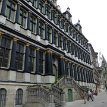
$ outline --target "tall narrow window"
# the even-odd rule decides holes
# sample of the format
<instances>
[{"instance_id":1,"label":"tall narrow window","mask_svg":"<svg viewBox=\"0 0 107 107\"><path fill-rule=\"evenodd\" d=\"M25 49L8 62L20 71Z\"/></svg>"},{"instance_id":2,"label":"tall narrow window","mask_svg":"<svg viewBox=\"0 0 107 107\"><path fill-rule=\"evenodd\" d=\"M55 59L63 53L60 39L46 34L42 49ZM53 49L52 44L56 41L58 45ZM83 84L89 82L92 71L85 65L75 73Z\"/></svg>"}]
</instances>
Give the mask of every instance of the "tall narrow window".
<instances>
[{"instance_id":1,"label":"tall narrow window","mask_svg":"<svg viewBox=\"0 0 107 107\"><path fill-rule=\"evenodd\" d=\"M62 19L60 23L61 29L64 29L64 20Z\"/></svg>"},{"instance_id":2,"label":"tall narrow window","mask_svg":"<svg viewBox=\"0 0 107 107\"><path fill-rule=\"evenodd\" d=\"M52 41L52 28L49 26L47 26L47 37L49 42L51 43Z\"/></svg>"},{"instance_id":3,"label":"tall narrow window","mask_svg":"<svg viewBox=\"0 0 107 107\"><path fill-rule=\"evenodd\" d=\"M44 4L45 4L43 0L38 0L38 7L40 11L40 12L44 14Z\"/></svg>"},{"instance_id":4,"label":"tall narrow window","mask_svg":"<svg viewBox=\"0 0 107 107\"><path fill-rule=\"evenodd\" d=\"M29 50L29 59L28 60L29 64L28 65L30 66L28 67L30 72L34 72L35 62L35 49L32 47L30 47Z\"/></svg>"},{"instance_id":5,"label":"tall narrow window","mask_svg":"<svg viewBox=\"0 0 107 107\"><path fill-rule=\"evenodd\" d=\"M23 66L24 52L24 44L20 42L17 43L16 57L16 62L15 67L16 65L17 70L23 70Z\"/></svg>"},{"instance_id":6,"label":"tall narrow window","mask_svg":"<svg viewBox=\"0 0 107 107\"><path fill-rule=\"evenodd\" d=\"M7 92L6 89L2 88L0 90L0 107L6 107L6 96Z\"/></svg>"},{"instance_id":7,"label":"tall narrow window","mask_svg":"<svg viewBox=\"0 0 107 107\"><path fill-rule=\"evenodd\" d=\"M25 9L21 8L20 10L20 14L19 21L20 25L24 28L26 28L26 23L27 17L27 13Z\"/></svg>"},{"instance_id":8,"label":"tall narrow window","mask_svg":"<svg viewBox=\"0 0 107 107\"><path fill-rule=\"evenodd\" d=\"M15 4L14 0L7 0L6 15L9 20L10 20L14 22L15 16Z\"/></svg>"},{"instance_id":9,"label":"tall narrow window","mask_svg":"<svg viewBox=\"0 0 107 107\"><path fill-rule=\"evenodd\" d=\"M66 50L67 39L65 38L64 37L63 45L63 49Z\"/></svg>"},{"instance_id":10,"label":"tall narrow window","mask_svg":"<svg viewBox=\"0 0 107 107\"><path fill-rule=\"evenodd\" d=\"M34 34L36 31L36 17L34 17L33 14L30 18L30 29Z\"/></svg>"},{"instance_id":11,"label":"tall narrow window","mask_svg":"<svg viewBox=\"0 0 107 107\"><path fill-rule=\"evenodd\" d=\"M45 7L45 12L46 14L49 19L51 18L51 8L47 3Z\"/></svg>"},{"instance_id":12,"label":"tall narrow window","mask_svg":"<svg viewBox=\"0 0 107 107\"><path fill-rule=\"evenodd\" d=\"M0 42L1 40L0 47L0 67L8 67L9 62L9 58L11 49L10 46L11 48L11 40L8 38L4 36L3 35L0 39L1 39Z\"/></svg>"},{"instance_id":13,"label":"tall narrow window","mask_svg":"<svg viewBox=\"0 0 107 107\"><path fill-rule=\"evenodd\" d=\"M57 47L58 45L58 32L54 30L54 43Z\"/></svg>"},{"instance_id":14,"label":"tall narrow window","mask_svg":"<svg viewBox=\"0 0 107 107\"><path fill-rule=\"evenodd\" d=\"M63 40L62 35L59 35L59 39L58 37L59 41L59 47L63 48Z\"/></svg>"},{"instance_id":15,"label":"tall narrow window","mask_svg":"<svg viewBox=\"0 0 107 107\"><path fill-rule=\"evenodd\" d=\"M17 105L22 105L23 103L23 90L22 89L18 89L16 92L16 96L15 103Z\"/></svg>"},{"instance_id":16,"label":"tall narrow window","mask_svg":"<svg viewBox=\"0 0 107 107\"><path fill-rule=\"evenodd\" d=\"M29 0L36 9L37 7L37 0Z\"/></svg>"},{"instance_id":17,"label":"tall narrow window","mask_svg":"<svg viewBox=\"0 0 107 107\"><path fill-rule=\"evenodd\" d=\"M57 24L57 20L55 19L57 19L56 12L55 10L52 10L51 16L53 21L55 21L53 22Z\"/></svg>"},{"instance_id":18,"label":"tall narrow window","mask_svg":"<svg viewBox=\"0 0 107 107\"><path fill-rule=\"evenodd\" d=\"M39 22L39 35L42 39L46 38L44 37L45 35L45 25L43 21L41 19Z\"/></svg>"},{"instance_id":19,"label":"tall narrow window","mask_svg":"<svg viewBox=\"0 0 107 107\"><path fill-rule=\"evenodd\" d=\"M65 29L64 27L65 32L68 32L68 23L66 21L65 25Z\"/></svg>"},{"instance_id":20,"label":"tall narrow window","mask_svg":"<svg viewBox=\"0 0 107 107\"><path fill-rule=\"evenodd\" d=\"M43 51L40 50L39 53L39 67L40 73L43 73L43 69L44 61L44 56Z\"/></svg>"}]
</instances>

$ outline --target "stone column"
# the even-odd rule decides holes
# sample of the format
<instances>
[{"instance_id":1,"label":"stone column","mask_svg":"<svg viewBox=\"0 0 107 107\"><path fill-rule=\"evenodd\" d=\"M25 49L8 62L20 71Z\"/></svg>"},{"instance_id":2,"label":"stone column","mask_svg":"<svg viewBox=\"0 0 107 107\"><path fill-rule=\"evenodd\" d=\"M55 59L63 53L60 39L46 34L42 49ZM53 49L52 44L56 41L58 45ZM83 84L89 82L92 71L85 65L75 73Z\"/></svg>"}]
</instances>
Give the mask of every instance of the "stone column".
<instances>
[{"instance_id":1,"label":"stone column","mask_svg":"<svg viewBox=\"0 0 107 107\"><path fill-rule=\"evenodd\" d=\"M38 47L36 50L36 74L41 74L39 70L39 53L40 49Z\"/></svg>"},{"instance_id":2,"label":"stone column","mask_svg":"<svg viewBox=\"0 0 107 107\"><path fill-rule=\"evenodd\" d=\"M31 37L30 24L30 20L31 14L32 13L28 12L27 25L27 36L30 36Z\"/></svg>"},{"instance_id":3,"label":"stone column","mask_svg":"<svg viewBox=\"0 0 107 107\"><path fill-rule=\"evenodd\" d=\"M15 24L15 30L20 31L20 26L19 22L20 12L20 4L18 2L17 7L16 13Z\"/></svg>"},{"instance_id":4,"label":"stone column","mask_svg":"<svg viewBox=\"0 0 107 107\"><path fill-rule=\"evenodd\" d=\"M36 35L36 40L39 41L40 41L40 37L39 32L40 34L39 29L39 20L40 20L38 16L37 18L37 22Z\"/></svg>"},{"instance_id":5,"label":"stone column","mask_svg":"<svg viewBox=\"0 0 107 107\"><path fill-rule=\"evenodd\" d=\"M8 74L8 79L11 81L16 81L16 71L17 69L15 65L17 65L15 63L16 59L16 55L17 45L17 40L19 39L15 38L14 37L13 43L11 56L10 69L9 73Z\"/></svg>"},{"instance_id":6,"label":"stone column","mask_svg":"<svg viewBox=\"0 0 107 107\"><path fill-rule=\"evenodd\" d=\"M52 44L56 45L53 43L55 43L54 40L54 35L55 37L54 33L54 29L52 29Z\"/></svg>"},{"instance_id":7,"label":"stone column","mask_svg":"<svg viewBox=\"0 0 107 107\"><path fill-rule=\"evenodd\" d=\"M15 64L16 56L17 44L18 39L16 38L14 38L13 41L12 51L11 56L10 69L12 70L16 70Z\"/></svg>"},{"instance_id":8,"label":"stone column","mask_svg":"<svg viewBox=\"0 0 107 107\"><path fill-rule=\"evenodd\" d=\"M31 72L29 70L29 64L28 60L29 56L29 44L27 44L26 47L25 56L25 60L24 71L27 73Z\"/></svg>"}]
</instances>

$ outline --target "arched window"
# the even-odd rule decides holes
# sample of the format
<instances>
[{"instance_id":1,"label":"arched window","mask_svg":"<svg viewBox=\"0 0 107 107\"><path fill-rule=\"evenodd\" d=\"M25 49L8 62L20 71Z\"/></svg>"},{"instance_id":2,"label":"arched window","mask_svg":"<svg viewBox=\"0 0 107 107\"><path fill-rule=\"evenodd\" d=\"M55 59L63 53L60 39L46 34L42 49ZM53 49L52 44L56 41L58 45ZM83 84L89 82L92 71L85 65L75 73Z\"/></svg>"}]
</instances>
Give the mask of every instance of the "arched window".
<instances>
[{"instance_id":1,"label":"arched window","mask_svg":"<svg viewBox=\"0 0 107 107\"><path fill-rule=\"evenodd\" d=\"M22 89L18 89L16 92L16 99L14 100L16 100L15 104L18 105L22 105L23 99L23 90Z\"/></svg>"},{"instance_id":2,"label":"arched window","mask_svg":"<svg viewBox=\"0 0 107 107\"><path fill-rule=\"evenodd\" d=\"M7 92L6 89L2 88L0 90L0 107L5 107L6 105L6 96Z\"/></svg>"}]
</instances>

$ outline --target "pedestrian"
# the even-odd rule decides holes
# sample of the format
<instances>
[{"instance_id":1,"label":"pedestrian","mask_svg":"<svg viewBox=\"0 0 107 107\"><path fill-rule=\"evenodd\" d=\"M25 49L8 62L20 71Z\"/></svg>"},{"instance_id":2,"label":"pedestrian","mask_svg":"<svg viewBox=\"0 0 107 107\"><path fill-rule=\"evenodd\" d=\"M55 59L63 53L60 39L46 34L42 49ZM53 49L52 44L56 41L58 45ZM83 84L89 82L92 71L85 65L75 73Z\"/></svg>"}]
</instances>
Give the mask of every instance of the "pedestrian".
<instances>
[{"instance_id":1,"label":"pedestrian","mask_svg":"<svg viewBox=\"0 0 107 107\"><path fill-rule=\"evenodd\" d=\"M84 90L83 94L84 104L86 104L87 94Z\"/></svg>"},{"instance_id":2,"label":"pedestrian","mask_svg":"<svg viewBox=\"0 0 107 107\"><path fill-rule=\"evenodd\" d=\"M89 102L90 98L93 102L93 99L92 90L88 90L88 97L87 99Z\"/></svg>"}]
</instances>

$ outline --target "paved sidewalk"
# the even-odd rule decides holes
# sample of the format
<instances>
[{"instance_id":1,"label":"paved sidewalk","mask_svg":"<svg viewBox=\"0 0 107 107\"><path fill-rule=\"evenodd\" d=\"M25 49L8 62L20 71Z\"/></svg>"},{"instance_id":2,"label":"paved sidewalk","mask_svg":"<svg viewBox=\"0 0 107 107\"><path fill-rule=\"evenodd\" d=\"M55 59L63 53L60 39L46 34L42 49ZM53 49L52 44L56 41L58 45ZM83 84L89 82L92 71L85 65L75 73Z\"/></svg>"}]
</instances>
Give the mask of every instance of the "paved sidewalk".
<instances>
[{"instance_id":1,"label":"paved sidewalk","mask_svg":"<svg viewBox=\"0 0 107 107\"><path fill-rule=\"evenodd\" d=\"M80 100L72 102L66 104L65 107L107 107L107 92L103 92L99 93L99 94L97 97L96 95L94 101L90 101L92 100L86 102L86 103L85 105L83 100Z\"/></svg>"}]
</instances>

